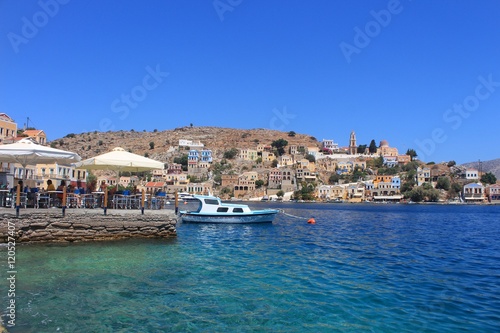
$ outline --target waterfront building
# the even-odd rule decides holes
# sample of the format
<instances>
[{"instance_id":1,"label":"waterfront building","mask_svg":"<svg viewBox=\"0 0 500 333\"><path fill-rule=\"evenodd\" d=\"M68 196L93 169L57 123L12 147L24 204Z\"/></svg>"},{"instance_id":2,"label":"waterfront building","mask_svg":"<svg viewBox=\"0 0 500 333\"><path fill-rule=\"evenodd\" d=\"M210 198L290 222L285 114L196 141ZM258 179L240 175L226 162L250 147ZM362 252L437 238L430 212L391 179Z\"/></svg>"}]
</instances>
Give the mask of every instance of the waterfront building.
<instances>
[{"instance_id":1,"label":"waterfront building","mask_svg":"<svg viewBox=\"0 0 500 333\"><path fill-rule=\"evenodd\" d=\"M239 175L235 174L222 174L221 177L221 187L232 187L238 183L238 181Z\"/></svg>"},{"instance_id":2,"label":"waterfront building","mask_svg":"<svg viewBox=\"0 0 500 333\"><path fill-rule=\"evenodd\" d=\"M213 189L212 182L208 181L204 182L198 183L189 183L187 187L187 192L193 194L208 195L212 193L213 193Z\"/></svg>"},{"instance_id":3,"label":"waterfront building","mask_svg":"<svg viewBox=\"0 0 500 333\"><path fill-rule=\"evenodd\" d=\"M485 189L485 187L480 183L472 183L465 185L463 188L463 198L465 202L474 203L479 203L484 201Z\"/></svg>"},{"instance_id":4,"label":"waterfront building","mask_svg":"<svg viewBox=\"0 0 500 333\"><path fill-rule=\"evenodd\" d=\"M500 185L498 184L491 184L493 185L488 185L486 188L486 194L489 202L492 203L496 204L500 204Z\"/></svg>"},{"instance_id":5,"label":"waterfront building","mask_svg":"<svg viewBox=\"0 0 500 333\"><path fill-rule=\"evenodd\" d=\"M365 200L365 185L362 183L358 183L354 184L349 184L346 189L347 193L347 198L349 202L361 202Z\"/></svg>"},{"instance_id":6,"label":"waterfront building","mask_svg":"<svg viewBox=\"0 0 500 333\"><path fill-rule=\"evenodd\" d=\"M239 183L234 186L234 197L239 198L241 198L253 191L255 191L255 180L256 182L258 176L256 172L246 172L244 173L238 177L238 182Z\"/></svg>"}]
</instances>

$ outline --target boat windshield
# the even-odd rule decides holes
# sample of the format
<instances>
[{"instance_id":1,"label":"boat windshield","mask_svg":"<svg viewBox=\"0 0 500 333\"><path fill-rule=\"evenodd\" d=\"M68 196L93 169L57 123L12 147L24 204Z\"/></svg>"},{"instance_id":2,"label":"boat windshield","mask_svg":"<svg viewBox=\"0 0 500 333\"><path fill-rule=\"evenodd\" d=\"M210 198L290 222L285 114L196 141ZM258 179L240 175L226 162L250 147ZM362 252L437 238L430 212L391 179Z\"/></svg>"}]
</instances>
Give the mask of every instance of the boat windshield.
<instances>
[{"instance_id":1,"label":"boat windshield","mask_svg":"<svg viewBox=\"0 0 500 333\"><path fill-rule=\"evenodd\" d=\"M205 204L214 205L219 205L219 201L216 199L204 199Z\"/></svg>"}]
</instances>

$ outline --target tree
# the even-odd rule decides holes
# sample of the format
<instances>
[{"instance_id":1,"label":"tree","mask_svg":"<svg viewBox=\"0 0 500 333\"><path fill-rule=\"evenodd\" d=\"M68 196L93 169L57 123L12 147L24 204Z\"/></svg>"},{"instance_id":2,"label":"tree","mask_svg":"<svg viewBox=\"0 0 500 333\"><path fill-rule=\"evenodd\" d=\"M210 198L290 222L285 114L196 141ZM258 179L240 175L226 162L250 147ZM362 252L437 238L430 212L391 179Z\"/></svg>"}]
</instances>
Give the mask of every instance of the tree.
<instances>
[{"instance_id":1,"label":"tree","mask_svg":"<svg viewBox=\"0 0 500 333\"><path fill-rule=\"evenodd\" d=\"M369 146L369 150L370 154L375 154L377 151L377 146L374 139L372 139Z\"/></svg>"},{"instance_id":2,"label":"tree","mask_svg":"<svg viewBox=\"0 0 500 333\"><path fill-rule=\"evenodd\" d=\"M256 188L259 188L263 186L264 185L264 181L260 179L259 179L255 181L255 184Z\"/></svg>"},{"instance_id":3,"label":"tree","mask_svg":"<svg viewBox=\"0 0 500 333\"><path fill-rule=\"evenodd\" d=\"M367 146L368 145L359 145L357 149L357 153L360 154L364 154L366 150Z\"/></svg>"},{"instance_id":4,"label":"tree","mask_svg":"<svg viewBox=\"0 0 500 333\"><path fill-rule=\"evenodd\" d=\"M308 154L305 156L305 160L306 158L309 162L314 163L316 160L314 156L315 155Z\"/></svg>"},{"instance_id":5,"label":"tree","mask_svg":"<svg viewBox=\"0 0 500 333\"><path fill-rule=\"evenodd\" d=\"M408 149L406 153L407 156L408 154L411 158L411 160L414 160L415 157L417 157L417 154L415 150L413 149Z\"/></svg>"},{"instance_id":6,"label":"tree","mask_svg":"<svg viewBox=\"0 0 500 333\"><path fill-rule=\"evenodd\" d=\"M285 153L285 148L288 144L288 141L285 140L281 138L281 139L276 140L271 143L271 146L277 149L279 157Z\"/></svg>"},{"instance_id":7,"label":"tree","mask_svg":"<svg viewBox=\"0 0 500 333\"><path fill-rule=\"evenodd\" d=\"M261 164L262 162L262 158L260 157L258 157L255 161L256 164Z\"/></svg>"},{"instance_id":8,"label":"tree","mask_svg":"<svg viewBox=\"0 0 500 333\"><path fill-rule=\"evenodd\" d=\"M276 168L278 164L278 160L276 159L274 159L271 164L272 167L275 168Z\"/></svg>"},{"instance_id":9,"label":"tree","mask_svg":"<svg viewBox=\"0 0 500 333\"><path fill-rule=\"evenodd\" d=\"M328 183L332 185L337 183L339 182L340 176L337 174L335 173L331 175L328 180Z\"/></svg>"},{"instance_id":10,"label":"tree","mask_svg":"<svg viewBox=\"0 0 500 333\"><path fill-rule=\"evenodd\" d=\"M448 177L439 177L437 182L436 185L436 189L442 189L446 191L447 191L450 189L451 185L450 181Z\"/></svg>"},{"instance_id":11,"label":"tree","mask_svg":"<svg viewBox=\"0 0 500 333\"><path fill-rule=\"evenodd\" d=\"M450 167L457 165L455 164L457 163L453 160L452 160L448 162L447 166Z\"/></svg>"},{"instance_id":12,"label":"tree","mask_svg":"<svg viewBox=\"0 0 500 333\"><path fill-rule=\"evenodd\" d=\"M453 198L457 196L457 194L461 192L462 188L462 186L461 185L457 183L453 183L452 185L451 183L451 187L449 191L449 196Z\"/></svg>"},{"instance_id":13,"label":"tree","mask_svg":"<svg viewBox=\"0 0 500 333\"><path fill-rule=\"evenodd\" d=\"M493 173L489 172L484 174L483 174L480 179L482 183L487 184L495 184L497 180L496 176Z\"/></svg>"},{"instance_id":14,"label":"tree","mask_svg":"<svg viewBox=\"0 0 500 333\"><path fill-rule=\"evenodd\" d=\"M289 131L288 134L289 137L295 137L296 135L297 134L293 131Z\"/></svg>"},{"instance_id":15,"label":"tree","mask_svg":"<svg viewBox=\"0 0 500 333\"><path fill-rule=\"evenodd\" d=\"M284 195L285 194L284 191L280 190L276 193L276 194L278 198L282 198Z\"/></svg>"},{"instance_id":16,"label":"tree","mask_svg":"<svg viewBox=\"0 0 500 333\"><path fill-rule=\"evenodd\" d=\"M235 158L238 153L239 153L238 149L234 148L231 148L231 149L225 152L224 153L223 157L226 159L231 159Z\"/></svg>"},{"instance_id":17,"label":"tree","mask_svg":"<svg viewBox=\"0 0 500 333\"><path fill-rule=\"evenodd\" d=\"M353 182L357 182L360 180L358 179L363 179L366 174L364 173L360 167L356 167L353 171L353 172L350 178L351 178L350 181Z\"/></svg>"},{"instance_id":18,"label":"tree","mask_svg":"<svg viewBox=\"0 0 500 333\"><path fill-rule=\"evenodd\" d=\"M89 191L94 191L96 188L97 181L97 177L91 172L89 170L86 181L87 185L87 189L91 190Z\"/></svg>"},{"instance_id":19,"label":"tree","mask_svg":"<svg viewBox=\"0 0 500 333\"><path fill-rule=\"evenodd\" d=\"M173 161L173 162L177 164L181 164L184 171L187 171L188 169L188 155L186 154L184 154L180 157L175 157Z\"/></svg>"},{"instance_id":20,"label":"tree","mask_svg":"<svg viewBox=\"0 0 500 333\"><path fill-rule=\"evenodd\" d=\"M154 149L155 145L155 143L154 142L150 142L149 145L151 150Z\"/></svg>"}]
</instances>

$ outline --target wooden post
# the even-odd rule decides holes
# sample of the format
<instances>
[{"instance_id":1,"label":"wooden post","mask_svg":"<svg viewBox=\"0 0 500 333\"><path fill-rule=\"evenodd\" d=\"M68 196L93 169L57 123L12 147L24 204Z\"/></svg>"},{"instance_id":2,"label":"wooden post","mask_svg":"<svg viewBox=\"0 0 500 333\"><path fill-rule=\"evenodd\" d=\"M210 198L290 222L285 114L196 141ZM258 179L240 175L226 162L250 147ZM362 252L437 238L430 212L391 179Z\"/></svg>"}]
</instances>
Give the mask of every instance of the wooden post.
<instances>
[{"instance_id":1,"label":"wooden post","mask_svg":"<svg viewBox=\"0 0 500 333\"><path fill-rule=\"evenodd\" d=\"M16 195L16 217L19 217L20 201L21 190L21 186L18 182L17 186Z\"/></svg>"},{"instance_id":2,"label":"wooden post","mask_svg":"<svg viewBox=\"0 0 500 333\"><path fill-rule=\"evenodd\" d=\"M63 218L65 215L66 206L67 196L67 190L66 186L63 186L63 190L62 203L62 212Z\"/></svg>"},{"instance_id":3,"label":"wooden post","mask_svg":"<svg viewBox=\"0 0 500 333\"><path fill-rule=\"evenodd\" d=\"M175 214L178 214L178 192L176 189L175 194Z\"/></svg>"},{"instance_id":4,"label":"wooden post","mask_svg":"<svg viewBox=\"0 0 500 333\"><path fill-rule=\"evenodd\" d=\"M145 198L145 194L146 194L144 189L142 189L141 204L141 214L144 214L144 208Z\"/></svg>"}]
</instances>

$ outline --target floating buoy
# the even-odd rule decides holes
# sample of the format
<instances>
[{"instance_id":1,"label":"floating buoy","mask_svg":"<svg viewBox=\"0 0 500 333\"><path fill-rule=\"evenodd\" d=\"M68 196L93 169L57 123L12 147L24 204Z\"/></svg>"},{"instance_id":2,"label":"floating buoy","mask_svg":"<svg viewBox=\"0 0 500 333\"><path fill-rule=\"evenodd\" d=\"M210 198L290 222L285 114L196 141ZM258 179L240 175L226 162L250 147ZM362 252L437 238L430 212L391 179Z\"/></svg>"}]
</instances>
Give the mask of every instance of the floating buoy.
<instances>
[{"instance_id":1,"label":"floating buoy","mask_svg":"<svg viewBox=\"0 0 500 333\"><path fill-rule=\"evenodd\" d=\"M307 220L307 223L310 224L315 224L315 219L313 218L309 218L311 219Z\"/></svg>"},{"instance_id":2,"label":"floating buoy","mask_svg":"<svg viewBox=\"0 0 500 333\"><path fill-rule=\"evenodd\" d=\"M184 201L185 206L187 203L187 201Z\"/></svg>"}]
</instances>

